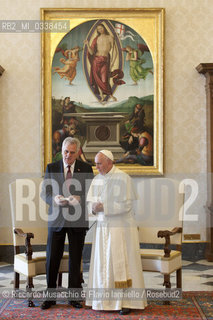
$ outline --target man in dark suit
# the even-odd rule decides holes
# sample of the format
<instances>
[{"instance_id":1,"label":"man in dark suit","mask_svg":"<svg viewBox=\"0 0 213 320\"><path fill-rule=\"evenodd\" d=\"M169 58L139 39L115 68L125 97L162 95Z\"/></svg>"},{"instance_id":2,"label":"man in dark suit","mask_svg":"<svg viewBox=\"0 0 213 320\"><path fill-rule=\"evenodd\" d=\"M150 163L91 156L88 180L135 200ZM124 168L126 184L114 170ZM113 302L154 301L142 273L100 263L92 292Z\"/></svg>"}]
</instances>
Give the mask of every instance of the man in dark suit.
<instances>
[{"instance_id":1,"label":"man in dark suit","mask_svg":"<svg viewBox=\"0 0 213 320\"><path fill-rule=\"evenodd\" d=\"M56 288L56 282L61 259L63 255L66 234L68 235L69 245L69 279L68 288L81 289L81 271L80 271L82 255L86 231L88 228L88 219L86 219L86 212L85 200L86 192L93 177L92 167L88 164L77 160L80 148L80 143L77 138L68 137L63 141L62 148L62 153L63 159L59 161L47 165L46 171L42 187L41 198L49 205L48 218L47 262L46 264L47 282L47 288ZM47 309L56 304L56 300L45 300L40 307L43 309ZM68 301L74 308L82 308L80 301Z\"/></svg>"}]
</instances>

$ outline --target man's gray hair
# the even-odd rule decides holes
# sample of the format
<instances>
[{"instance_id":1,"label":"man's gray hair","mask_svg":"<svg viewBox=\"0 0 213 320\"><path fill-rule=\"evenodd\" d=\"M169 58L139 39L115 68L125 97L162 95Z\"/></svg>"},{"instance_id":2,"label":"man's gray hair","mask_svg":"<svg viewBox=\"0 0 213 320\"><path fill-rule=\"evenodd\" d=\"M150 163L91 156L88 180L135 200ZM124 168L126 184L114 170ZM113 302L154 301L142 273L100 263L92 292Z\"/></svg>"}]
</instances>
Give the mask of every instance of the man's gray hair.
<instances>
[{"instance_id":1,"label":"man's gray hair","mask_svg":"<svg viewBox=\"0 0 213 320\"><path fill-rule=\"evenodd\" d=\"M76 151L78 152L80 148L80 141L76 138L70 137L66 137L68 138L65 138L62 144L62 152L63 150L64 149L66 144L75 144L77 147Z\"/></svg>"}]
</instances>

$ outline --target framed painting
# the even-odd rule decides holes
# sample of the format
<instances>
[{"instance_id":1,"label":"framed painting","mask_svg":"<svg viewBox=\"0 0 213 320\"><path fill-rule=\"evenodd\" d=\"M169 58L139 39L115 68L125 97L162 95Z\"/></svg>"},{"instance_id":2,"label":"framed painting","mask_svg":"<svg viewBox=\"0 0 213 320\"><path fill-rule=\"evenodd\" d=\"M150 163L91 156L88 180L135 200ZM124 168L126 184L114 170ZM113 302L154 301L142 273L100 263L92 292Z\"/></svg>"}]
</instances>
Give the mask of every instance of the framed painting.
<instances>
[{"instance_id":1,"label":"framed painting","mask_svg":"<svg viewBox=\"0 0 213 320\"><path fill-rule=\"evenodd\" d=\"M115 160L115 164L131 175L158 175L163 174L163 110L164 64L164 9L160 8L142 9L78 9L62 9L50 8L41 10L41 20L50 25L56 25L56 29L52 29L42 33L42 116L43 158L42 169L44 170L47 164L61 159L61 149L62 141L68 136L76 137L81 141L80 159L94 165L94 156L102 149L112 150Z\"/></svg>"}]
</instances>

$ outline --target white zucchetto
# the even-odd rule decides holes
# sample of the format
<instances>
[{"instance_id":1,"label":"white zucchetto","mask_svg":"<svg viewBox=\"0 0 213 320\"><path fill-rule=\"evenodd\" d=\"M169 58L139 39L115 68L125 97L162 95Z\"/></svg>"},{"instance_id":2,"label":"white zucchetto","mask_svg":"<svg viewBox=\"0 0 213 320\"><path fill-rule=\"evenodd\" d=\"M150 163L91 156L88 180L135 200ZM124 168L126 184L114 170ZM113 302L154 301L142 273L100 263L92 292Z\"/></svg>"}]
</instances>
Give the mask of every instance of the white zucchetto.
<instances>
[{"instance_id":1,"label":"white zucchetto","mask_svg":"<svg viewBox=\"0 0 213 320\"><path fill-rule=\"evenodd\" d=\"M108 150L102 150L98 152L103 154L108 158L113 161L114 161L114 158L112 152Z\"/></svg>"}]
</instances>

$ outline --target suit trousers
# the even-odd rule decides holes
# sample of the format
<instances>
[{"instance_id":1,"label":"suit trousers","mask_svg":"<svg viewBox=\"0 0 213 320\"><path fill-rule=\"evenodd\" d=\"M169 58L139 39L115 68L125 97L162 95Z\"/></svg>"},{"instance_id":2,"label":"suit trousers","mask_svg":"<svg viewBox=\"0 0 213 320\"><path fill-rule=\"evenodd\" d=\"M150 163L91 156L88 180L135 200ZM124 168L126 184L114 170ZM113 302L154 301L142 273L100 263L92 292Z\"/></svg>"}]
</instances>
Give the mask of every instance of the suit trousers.
<instances>
[{"instance_id":1,"label":"suit trousers","mask_svg":"<svg viewBox=\"0 0 213 320\"><path fill-rule=\"evenodd\" d=\"M82 254L86 232L81 230L63 227L60 231L56 231L55 232L53 228L49 228L48 232L47 251L46 271L47 279L47 288L56 288L56 284L60 262L63 256L66 233L68 235L69 247L69 273L68 288L81 288L81 279L82 279L80 271L81 265Z\"/></svg>"}]
</instances>

